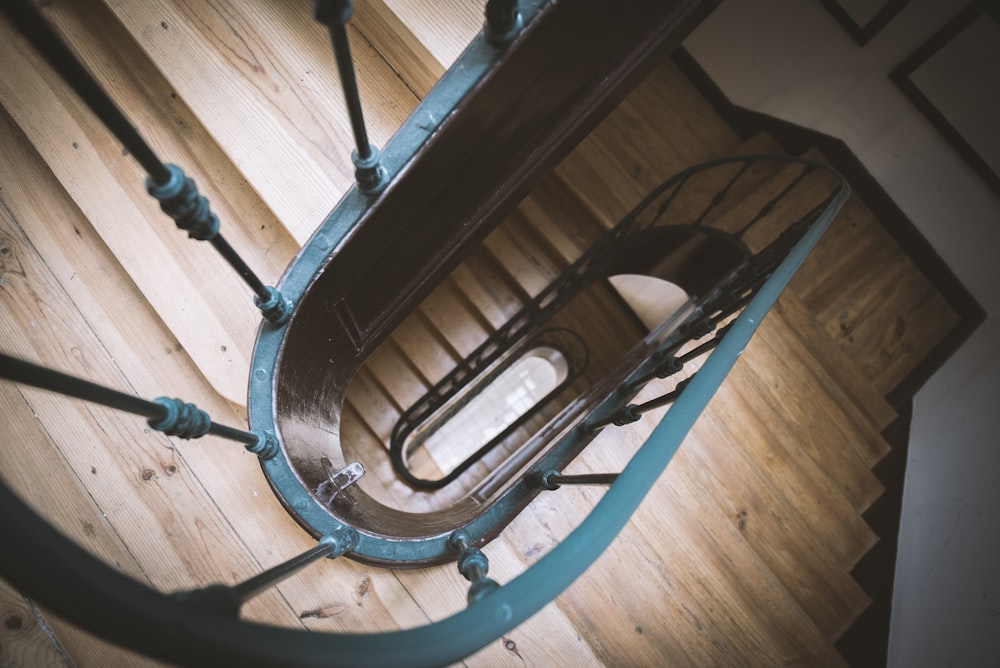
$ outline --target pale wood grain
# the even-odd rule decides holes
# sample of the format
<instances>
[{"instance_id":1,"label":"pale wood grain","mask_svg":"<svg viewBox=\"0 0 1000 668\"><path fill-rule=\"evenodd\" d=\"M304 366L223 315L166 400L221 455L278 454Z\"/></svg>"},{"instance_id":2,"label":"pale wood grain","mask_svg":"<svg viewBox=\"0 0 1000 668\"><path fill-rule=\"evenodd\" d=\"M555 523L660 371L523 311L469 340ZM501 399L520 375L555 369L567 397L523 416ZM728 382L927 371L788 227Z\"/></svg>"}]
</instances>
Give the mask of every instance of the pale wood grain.
<instances>
[{"instance_id":1,"label":"pale wood grain","mask_svg":"<svg viewBox=\"0 0 1000 668\"><path fill-rule=\"evenodd\" d=\"M386 60L417 97L424 98L448 67L439 58L434 55L384 0L361 0L355 4L351 22L358 30Z\"/></svg>"},{"instance_id":2,"label":"pale wood grain","mask_svg":"<svg viewBox=\"0 0 1000 668\"><path fill-rule=\"evenodd\" d=\"M201 3L109 0L108 5L178 94L184 99L218 144L298 242L304 242L354 180L350 158L353 141L326 29L312 19L307 6L291 3L217 1ZM371 142L380 147L400 125L418 100L359 32L349 28L353 56L359 73L358 83Z\"/></svg>"}]
</instances>

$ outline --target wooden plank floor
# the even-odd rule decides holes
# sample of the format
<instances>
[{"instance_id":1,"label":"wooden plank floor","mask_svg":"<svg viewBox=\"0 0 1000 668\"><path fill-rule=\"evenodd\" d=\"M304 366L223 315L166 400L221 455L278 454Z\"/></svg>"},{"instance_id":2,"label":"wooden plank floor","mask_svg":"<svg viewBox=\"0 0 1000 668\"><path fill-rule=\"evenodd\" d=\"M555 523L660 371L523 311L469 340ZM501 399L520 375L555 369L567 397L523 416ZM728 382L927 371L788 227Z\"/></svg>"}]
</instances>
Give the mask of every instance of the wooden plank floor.
<instances>
[{"instance_id":1,"label":"wooden plank floor","mask_svg":"<svg viewBox=\"0 0 1000 668\"><path fill-rule=\"evenodd\" d=\"M953 315L859 201L853 201L753 343L622 536L582 579L530 621L465 661L469 665L841 665L832 644L868 603L848 571L876 540L860 515L881 491L870 469L887 451L877 432L893 418L883 394L947 331ZM243 286L205 250L174 231L145 194L139 169L1 21L0 128L0 349L144 396L176 395L196 401L221 423L244 424L246 372L257 315ZM275 280L300 244L350 184L349 137L326 38L301 7L264 2L87 1L47 6L45 11L163 154L191 171L221 217L226 235L268 282ZM165 591L242 579L307 548L311 541L272 497L254 456L217 440L181 441L150 432L140 420L29 389L0 384L0 476L61 530L120 570ZM742 143L675 68L665 62L493 232L371 359L351 389L343 436L382 447L396 416L628 211L649 189L682 168L719 155L774 150L766 135ZM447 616L463 607L466 584L452 566L398 573L340 560L312 567L247 605L247 618L324 632L410 628ZM373 141L381 145L480 26L479 11L457 2L359 1L353 40ZM78 630L0 586L0 665L136 666L147 661ZM598 500L599 489L563 489L539 497L487 551L496 580L510 580L564 537ZM627 428L605 430L571 470L617 471L649 433L662 410ZM739 202L780 176L763 171L749 176ZM386 494L400 503L421 502L406 486L386 484ZM670 389L666 381L643 391L649 397ZM387 475L388 466L371 465L371 475Z\"/></svg>"}]
</instances>

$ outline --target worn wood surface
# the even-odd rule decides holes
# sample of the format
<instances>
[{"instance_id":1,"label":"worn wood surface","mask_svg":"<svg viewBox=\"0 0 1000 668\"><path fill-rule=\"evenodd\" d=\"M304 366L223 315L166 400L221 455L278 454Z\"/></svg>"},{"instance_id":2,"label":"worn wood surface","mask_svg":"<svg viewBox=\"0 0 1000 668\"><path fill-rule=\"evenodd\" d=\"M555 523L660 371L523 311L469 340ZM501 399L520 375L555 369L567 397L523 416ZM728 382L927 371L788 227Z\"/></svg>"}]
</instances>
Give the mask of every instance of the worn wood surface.
<instances>
[{"instance_id":1,"label":"worn wood surface","mask_svg":"<svg viewBox=\"0 0 1000 668\"><path fill-rule=\"evenodd\" d=\"M881 491L870 469L886 452L878 432L893 416L881 397L948 330L951 312L857 200L852 201L750 347L626 531L587 574L528 623L466 660L467 665L841 665L832 643L868 603L848 572L876 539L860 516ZM20 43L0 26L0 349L145 396L176 395L196 401L222 423L244 424L243 396L256 316L248 291L204 249L194 248L146 198L138 168ZM88 1L48 5L45 11L163 154L191 171L219 214L227 237L270 282L351 182L350 139L326 36L302 7L272 3ZM0 474L19 494L75 540L124 572L163 590L237 581L307 548L311 541L273 498L253 456L221 440L181 441L149 432L141 420L40 392L0 386ZM684 167L720 155L777 150L766 135L742 143L676 70L665 62L508 217L377 351L354 381L341 433L360 449L382 449L397 416L660 182ZM412 628L462 609L466 584L452 567L397 573L340 560L316 565L255 600L245 611L251 619L325 632ZM359 1L352 37L373 141L382 144L479 27L482 3ZM141 665L144 661L40 611L53 635L43 634L30 603L6 586L0 588L2 665ZM496 580L508 581L564 537L601 496L598 488L563 489L540 496L487 551ZM662 410L625 429L606 429L569 472L617 471L648 434ZM395 482L383 461L368 468L395 503L421 503L419 495ZM736 207L778 175L763 170L742 183ZM594 312L591 328L616 329ZM668 383L647 388L644 398L670 389Z\"/></svg>"}]
</instances>

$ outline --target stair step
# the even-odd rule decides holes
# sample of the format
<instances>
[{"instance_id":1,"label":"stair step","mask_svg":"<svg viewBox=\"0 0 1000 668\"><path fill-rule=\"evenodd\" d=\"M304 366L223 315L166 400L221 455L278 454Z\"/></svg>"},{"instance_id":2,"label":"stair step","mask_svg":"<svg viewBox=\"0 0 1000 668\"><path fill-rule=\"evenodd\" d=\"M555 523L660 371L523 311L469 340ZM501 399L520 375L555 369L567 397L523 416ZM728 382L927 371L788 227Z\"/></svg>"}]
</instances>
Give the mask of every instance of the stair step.
<instances>
[{"instance_id":1,"label":"stair step","mask_svg":"<svg viewBox=\"0 0 1000 668\"><path fill-rule=\"evenodd\" d=\"M508 224L502 224L490 233L483 242L484 248L491 254L497 265L505 271L508 283L518 286L522 299L526 302L537 295L551 283L560 273L560 263L556 261L541 248L531 232L525 230L523 217L515 210L508 218Z\"/></svg>"},{"instance_id":2,"label":"stair step","mask_svg":"<svg viewBox=\"0 0 1000 668\"><path fill-rule=\"evenodd\" d=\"M412 363L403 353L395 342L391 339L384 344L379 346L365 361L364 365L386 390L394 406L401 411L412 405L422 397L430 388L422 378Z\"/></svg>"},{"instance_id":3,"label":"stair step","mask_svg":"<svg viewBox=\"0 0 1000 668\"><path fill-rule=\"evenodd\" d=\"M905 378L956 325L959 317L856 195L852 195L840 214L790 286L806 308L881 394L886 394Z\"/></svg>"},{"instance_id":4,"label":"stair step","mask_svg":"<svg viewBox=\"0 0 1000 668\"><path fill-rule=\"evenodd\" d=\"M447 343L422 311L418 310L401 323L390 337L399 349L410 361L428 386L434 385L450 372L461 358L457 354Z\"/></svg>"},{"instance_id":5,"label":"stair step","mask_svg":"<svg viewBox=\"0 0 1000 668\"><path fill-rule=\"evenodd\" d=\"M404 26L406 30L427 52L442 72L451 66L468 44L482 29L484 21L484 11L485 3L460 0L367 0L359 4L382 5L376 9L382 16L390 13L395 17L393 21Z\"/></svg>"},{"instance_id":6,"label":"stair step","mask_svg":"<svg viewBox=\"0 0 1000 668\"><path fill-rule=\"evenodd\" d=\"M0 89L0 97L64 187L162 317L219 393L234 403L245 403L246 370L259 315L249 290L208 244L196 244L180 233L144 190L144 172L130 159L122 157L121 145L81 106L19 37L9 36L18 47L3 51L4 70L11 73ZM206 138L202 129L182 104L159 105L158 97L168 98L165 84L143 59L129 50L130 42L110 26L98 34L74 7L54 13L58 28L73 37L74 44L100 72L107 73L109 88L130 114L186 129L157 143L186 165L223 221L223 234L267 282L275 279L295 252L296 242L288 237L227 160ZM214 275L211 285L199 286L194 278L208 270ZM75 238L70 226L63 229L68 243ZM41 80L52 84L51 90L39 84ZM224 184L226 196L215 195Z\"/></svg>"},{"instance_id":7,"label":"stair step","mask_svg":"<svg viewBox=\"0 0 1000 668\"><path fill-rule=\"evenodd\" d=\"M538 665L599 665L600 661L587 640L577 630L572 620L556 605L548 605L527 621L477 653L463 660L464 665L479 667L515 666L527 663ZM429 569L396 571L396 576L404 587L423 603L429 620L437 620L464 609L468 582L458 574L454 564L445 567ZM509 582L522 571L521 562L502 536L482 549L490 561L489 576L500 582Z\"/></svg>"},{"instance_id":8,"label":"stair step","mask_svg":"<svg viewBox=\"0 0 1000 668\"><path fill-rule=\"evenodd\" d=\"M806 216L830 196L839 185L836 179L826 172L816 171L805 175L805 167L800 164L786 164L779 166L772 176L749 192L732 192L727 195L728 206L715 208L703 221L704 226L740 236L754 253L761 251L789 226ZM761 169L767 169L767 165L761 165Z\"/></svg>"},{"instance_id":9,"label":"stair step","mask_svg":"<svg viewBox=\"0 0 1000 668\"><path fill-rule=\"evenodd\" d=\"M561 262L560 266L568 267L602 238L607 229L602 221L582 202L564 181L551 174L538 184L518 206L518 211L531 225L534 230L554 252Z\"/></svg>"},{"instance_id":10,"label":"stair step","mask_svg":"<svg viewBox=\"0 0 1000 668\"><path fill-rule=\"evenodd\" d=\"M382 0L357 0L351 20L354 26L397 73L410 90L419 98L425 97L447 68L442 63L388 4Z\"/></svg>"},{"instance_id":11,"label":"stair step","mask_svg":"<svg viewBox=\"0 0 1000 668\"><path fill-rule=\"evenodd\" d=\"M682 187L680 191L673 199L667 213L669 217L665 222L671 224L690 224L703 217L703 223L718 217L735 202L739 202L777 171L776 162L761 162L744 169L742 164L723 165L693 175ZM734 150L731 155L747 155L780 154L781 150L776 141L767 133L758 133ZM713 203L713 198L725 189L726 195L719 203Z\"/></svg>"},{"instance_id":12,"label":"stair step","mask_svg":"<svg viewBox=\"0 0 1000 668\"><path fill-rule=\"evenodd\" d=\"M730 435L730 442L752 448L753 458L768 479L789 498L793 500L805 519L816 527L815 536L825 542L830 552L845 569L851 569L878 539L861 517L858 508L845 495L841 486L798 447L797 437L790 437L777 423L779 419L768 407L767 399L757 394L745 378L752 373L742 364L738 364L727 382L713 398L712 420L717 431ZM738 424L729 424L725 415L743 415Z\"/></svg>"},{"instance_id":13,"label":"stair step","mask_svg":"<svg viewBox=\"0 0 1000 668\"><path fill-rule=\"evenodd\" d=\"M463 261L453 272L452 277L457 288L463 293L465 297L488 322L494 330L504 324L520 310L526 302L521 291L512 286L506 278L506 274L486 249L481 245L473 249Z\"/></svg>"},{"instance_id":14,"label":"stair step","mask_svg":"<svg viewBox=\"0 0 1000 668\"><path fill-rule=\"evenodd\" d=\"M113 2L110 9L230 159L296 240L302 244L353 182L352 136L327 32L300 6L286 3L221 1L209 4L168 1L153 4L139 0ZM394 133L416 105L417 98L363 36L353 26L348 27L370 141L380 147Z\"/></svg>"},{"instance_id":15,"label":"stair step","mask_svg":"<svg viewBox=\"0 0 1000 668\"><path fill-rule=\"evenodd\" d=\"M103 557L126 568L133 557L142 566L137 576L155 585L166 582L173 588L242 579L293 554L311 542L283 513L277 501L262 488L259 500L251 501L249 490L232 484L231 480L254 480L252 469L260 465L239 446L175 441L144 428L140 418L40 391L15 389L24 396L22 415L10 418L12 424L36 426L45 433L22 434L5 448L5 477L14 474L31 504L52 509L52 499L41 495L63 470L85 485L88 499L77 509L57 517L83 529L82 542L97 550L107 522L130 559L116 559L115 549L103 551ZM20 275L6 272L3 322L7 331L5 347L15 354L114 387L151 397L169 392L191 397L206 389L190 365L179 375L169 362L183 355L174 352L156 372L133 364L132 340L114 332L120 321L143 326L150 354L162 349L169 337L149 311L143 312L142 297L121 283L122 274L91 272L68 280L81 299L71 298L35 249L33 230L45 226L51 216L36 216L16 205L10 209L23 226L13 230L13 221L4 219L4 236L19 264ZM315 604L315 578L331 575L313 572L309 577L289 581L255 599L246 608L246 617L273 624L301 626L296 605ZM198 403L222 423L240 424L225 401L209 394ZM36 188L53 179L40 164L3 162L27 176ZM19 470L21 465L44 453L58 460L58 465ZM3 173L4 198L17 196L16 180ZM250 523L237 518L239 507L253 506ZM80 525L80 512L84 521L91 512L102 516L98 521ZM265 549L260 537L262 525L273 540ZM52 212L53 202L48 198L36 205ZM152 382L162 375L175 377L175 383ZM350 577L351 570L339 569L334 578ZM107 310L106 318L92 308L95 304ZM382 576L378 585L394 590ZM56 262L58 253L47 253L47 260ZM43 233L39 243L52 250ZM52 496L65 498L66 490L59 490ZM405 596L398 611L405 616ZM72 211L72 203L59 207Z\"/></svg>"},{"instance_id":16,"label":"stair step","mask_svg":"<svg viewBox=\"0 0 1000 668\"><path fill-rule=\"evenodd\" d=\"M665 665L680 653L690 665L725 663L724 657L751 657L772 665L800 655L833 657L827 639L745 541L731 519L707 512L691 499L705 494L682 473L690 468L683 455L686 445L605 556L583 576L588 589L608 592L600 607L571 589L559 599L559 604L581 627L592 629L589 637L608 664L620 656L639 657L643 665ZM582 519L600 494L564 488L540 498L505 534L516 540L527 564L538 558ZM655 422L645 420L638 426L605 431L571 467L574 473L615 471L646 436ZM746 606L765 606L779 611L770 621L762 615L747 615ZM651 608L669 611L671 624L652 623L647 614ZM539 537L538 526L544 526L550 533ZM642 582L639 590L625 582Z\"/></svg>"},{"instance_id":17,"label":"stair step","mask_svg":"<svg viewBox=\"0 0 1000 668\"><path fill-rule=\"evenodd\" d=\"M840 561L833 556L828 544L839 540L837 524L823 524L822 520L810 522L803 517L794 498L775 486L764 463L756 460L754 451L742 442L731 443L729 448L711 447L710 443L725 443L725 437L709 419L696 425L683 452L688 455L685 471L696 476L707 499L712 499L716 507L704 512L720 514L737 527L743 537L830 641L836 640L867 607L871 601Z\"/></svg>"},{"instance_id":18,"label":"stair step","mask_svg":"<svg viewBox=\"0 0 1000 668\"><path fill-rule=\"evenodd\" d=\"M400 416L401 410L393 401L379 381L367 367L363 366L352 379L347 399L371 431L384 445L383 449L387 449L391 433Z\"/></svg>"},{"instance_id":19,"label":"stair step","mask_svg":"<svg viewBox=\"0 0 1000 668\"><path fill-rule=\"evenodd\" d=\"M746 384L742 390L754 392L769 405L762 415L767 417L770 428L785 443L792 444L801 455L810 458L836 485L859 513L864 511L881 495L882 487L870 469L878 457L864 457L858 452L877 448L868 442L881 440L873 428L866 435L836 406L821 401L826 388L801 377L802 368L775 352L772 345L748 347L743 356L754 369L754 376L741 379ZM763 338L772 324L765 319L757 336ZM865 443L857 443L854 439L865 438Z\"/></svg>"},{"instance_id":20,"label":"stair step","mask_svg":"<svg viewBox=\"0 0 1000 668\"><path fill-rule=\"evenodd\" d=\"M685 168L706 160L727 154L740 145L739 139L668 59L664 59L611 114L556 167L557 174L574 187L579 197L605 220L613 224L621 219L654 187ZM699 134L692 137L692 126L704 124L719 130L699 130Z\"/></svg>"},{"instance_id":21,"label":"stair step","mask_svg":"<svg viewBox=\"0 0 1000 668\"><path fill-rule=\"evenodd\" d=\"M50 519L69 537L109 561L116 563L124 573L148 582L141 566L113 525L104 516L87 488L67 465L64 456L53 444L44 427L35 417L31 406L16 387L5 383L0 386L0 412L5 418L5 437L10 440L0 456L5 481L24 499L41 504ZM15 635L8 632L4 634L4 658L12 665L41 665L66 666L66 661L49 643L53 634L69 656L101 656L105 665L136 666L153 666L153 662L129 651L98 639L53 615L46 615L45 620L50 630L45 634L25 634L23 629ZM5 619L12 619L26 604L25 598L0 580L0 608ZM21 615L25 629L34 621L34 610Z\"/></svg>"},{"instance_id":22,"label":"stair step","mask_svg":"<svg viewBox=\"0 0 1000 668\"><path fill-rule=\"evenodd\" d=\"M103 549L84 523L91 511L101 519L92 523L99 537L105 524L126 546L155 586L165 590L217 582L233 583L308 548L311 542L266 487L257 458L238 446L214 440L184 441L146 434L141 419L36 392L44 402L24 417L1 411L6 432L22 423L43 424L47 434L13 439L5 450L14 461L27 462L41 452L61 452L50 466L39 466L15 477L25 485L25 497L72 536L82 525L81 543L112 563L128 563ZM44 308L44 317L36 317L28 335L17 335L4 326L3 349L145 397L168 395L194 401L220 423L240 426L246 416L215 392L142 293L138 291L82 213L22 135L10 128L0 128L2 211L17 223L17 234L4 233L30 288L26 303ZM392 608L373 598L363 610L348 609L340 616L299 620L300 613L330 605L322 600L327 587L351 589L363 567L341 560L327 568L318 565L285 582L246 610L251 619L266 621L276 597L288 612L276 623L329 632L343 623L359 628L412 626L420 623L419 609L389 573L371 571L371 582ZM90 657L119 656L103 642L69 646L68 636L90 638L47 616L63 645L79 663ZM58 484L62 470L84 486L89 497L72 511L58 512L52 500L66 491L44 492L50 484ZM0 311L14 307L15 275L5 260L5 299L0 301ZM50 221L62 221L74 231L74 239L67 241ZM18 319L7 310L0 322L12 326ZM121 665L144 665L125 659ZM153 472L148 482L140 473Z\"/></svg>"},{"instance_id":23,"label":"stair step","mask_svg":"<svg viewBox=\"0 0 1000 668\"><path fill-rule=\"evenodd\" d=\"M445 280L424 300L420 307L427 320L433 323L440 334L448 343L448 347L463 359L479 347L493 331L480 313L476 311L474 305L471 306L451 280Z\"/></svg>"},{"instance_id":24,"label":"stair step","mask_svg":"<svg viewBox=\"0 0 1000 668\"><path fill-rule=\"evenodd\" d=\"M797 338L803 348L833 382L824 385L835 399L835 403L842 406L849 404L866 416L873 427L880 432L896 419L896 412L862 373L855 362L840 349L803 305L793 290L785 290L768 317L783 320L782 325L773 328L774 335ZM885 454L884 449L879 457Z\"/></svg>"}]
</instances>

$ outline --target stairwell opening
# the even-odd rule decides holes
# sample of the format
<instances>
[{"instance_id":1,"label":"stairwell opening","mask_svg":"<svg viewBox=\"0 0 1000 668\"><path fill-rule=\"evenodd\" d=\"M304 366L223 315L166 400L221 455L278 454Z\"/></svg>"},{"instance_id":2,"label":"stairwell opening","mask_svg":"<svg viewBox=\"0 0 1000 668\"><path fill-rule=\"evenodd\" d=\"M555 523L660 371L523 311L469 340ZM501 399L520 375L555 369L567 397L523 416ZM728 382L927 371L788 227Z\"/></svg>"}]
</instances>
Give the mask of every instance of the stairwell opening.
<instances>
[{"instance_id":1,"label":"stairwell opening","mask_svg":"<svg viewBox=\"0 0 1000 668\"><path fill-rule=\"evenodd\" d=\"M506 435L532 415L569 377L570 365L564 354L553 346L538 346L530 349L504 363L493 376L472 384L428 416L404 441L403 450L410 471L421 478L435 481L445 479L487 446Z\"/></svg>"}]
</instances>

